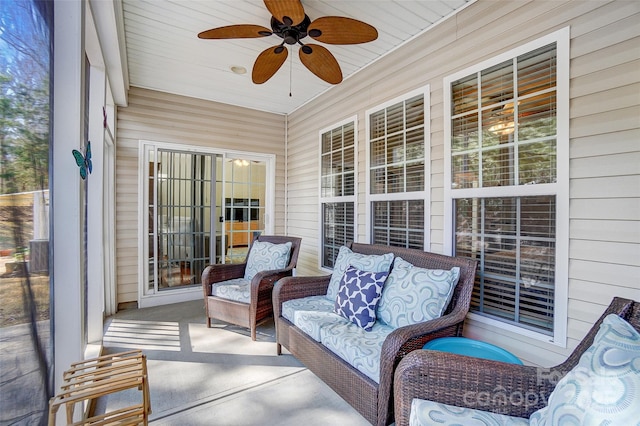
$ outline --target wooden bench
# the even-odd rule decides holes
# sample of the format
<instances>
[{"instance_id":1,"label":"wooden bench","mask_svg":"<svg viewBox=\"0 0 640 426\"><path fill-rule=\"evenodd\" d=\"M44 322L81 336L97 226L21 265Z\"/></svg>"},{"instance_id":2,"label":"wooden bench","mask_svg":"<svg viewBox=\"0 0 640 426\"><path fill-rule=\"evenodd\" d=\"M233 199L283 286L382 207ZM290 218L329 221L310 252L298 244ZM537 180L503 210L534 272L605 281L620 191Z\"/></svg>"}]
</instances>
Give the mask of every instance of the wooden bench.
<instances>
[{"instance_id":1,"label":"wooden bench","mask_svg":"<svg viewBox=\"0 0 640 426\"><path fill-rule=\"evenodd\" d=\"M151 411L146 360L146 356L139 350L125 352L107 355L72 364L69 370L63 372L63 382L60 392L49 401L49 426L54 426L56 422L56 415L60 408L64 407L66 414L66 424L75 426L86 425L147 425L149 415ZM140 403L98 415L93 415L97 398L129 389L138 389L141 393ZM79 404L84 412L81 420L74 421L74 411Z\"/></svg>"}]
</instances>

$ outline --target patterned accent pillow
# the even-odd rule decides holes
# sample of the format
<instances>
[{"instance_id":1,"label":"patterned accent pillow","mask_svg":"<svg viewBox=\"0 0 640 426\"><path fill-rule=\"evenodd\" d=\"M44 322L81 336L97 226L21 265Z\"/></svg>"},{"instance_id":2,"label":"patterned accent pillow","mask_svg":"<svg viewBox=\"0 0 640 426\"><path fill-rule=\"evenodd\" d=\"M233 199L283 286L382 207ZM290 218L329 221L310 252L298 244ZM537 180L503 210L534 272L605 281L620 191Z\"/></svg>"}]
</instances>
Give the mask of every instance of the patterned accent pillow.
<instances>
[{"instance_id":1,"label":"patterned accent pillow","mask_svg":"<svg viewBox=\"0 0 640 426\"><path fill-rule=\"evenodd\" d=\"M245 269L245 279L251 281L258 272L282 269L286 267L289 262L289 254L293 243L289 242L282 244L275 244L268 242L255 241L252 246L247 261L247 265Z\"/></svg>"},{"instance_id":2,"label":"patterned accent pillow","mask_svg":"<svg viewBox=\"0 0 640 426\"><path fill-rule=\"evenodd\" d=\"M395 328L435 319L441 316L449 302L460 276L460 267L455 267L450 270L433 270L417 267L399 257L394 260L394 266L384 287L377 313L379 320L386 324Z\"/></svg>"},{"instance_id":3,"label":"patterned accent pillow","mask_svg":"<svg viewBox=\"0 0 640 426\"><path fill-rule=\"evenodd\" d=\"M376 307L381 295L382 288L389 272L367 272L361 271L354 267L350 266L345 272L341 280L334 308L335 313L347 319L367 331L370 331L376 320Z\"/></svg>"},{"instance_id":4,"label":"patterned accent pillow","mask_svg":"<svg viewBox=\"0 0 640 426\"><path fill-rule=\"evenodd\" d=\"M547 426L560 424L573 425L637 425L640 418L640 334L627 321L612 313L604 319L591 347L583 353L577 365L559 381L549 398L548 405L530 415L530 425Z\"/></svg>"},{"instance_id":5,"label":"patterned accent pillow","mask_svg":"<svg viewBox=\"0 0 640 426\"><path fill-rule=\"evenodd\" d=\"M367 255L355 253L346 246L342 246L337 255L327 292L327 298L333 301L336 299L340 282L346 270L350 265L362 271L373 272L389 272L394 257L393 253L389 253L382 255Z\"/></svg>"}]
</instances>

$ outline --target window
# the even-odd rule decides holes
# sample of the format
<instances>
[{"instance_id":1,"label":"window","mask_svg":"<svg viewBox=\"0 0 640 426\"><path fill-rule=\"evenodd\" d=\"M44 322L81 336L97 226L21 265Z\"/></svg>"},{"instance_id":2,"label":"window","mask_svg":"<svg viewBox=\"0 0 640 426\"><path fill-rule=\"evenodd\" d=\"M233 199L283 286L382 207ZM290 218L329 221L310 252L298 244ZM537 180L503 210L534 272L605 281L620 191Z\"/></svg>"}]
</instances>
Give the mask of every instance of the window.
<instances>
[{"instance_id":1,"label":"window","mask_svg":"<svg viewBox=\"0 0 640 426\"><path fill-rule=\"evenodd\" d=\"M356 180L356 131L355 126L356 118L354 117L341 124L339 124L328 130L322 130L320 134L321 166L320 177L321 239L321 267L332 268L340 247L354 240L355 224Z\"/></svg>"},{"instance_id":2,"label":"window","mask_svg":"<svg viewBox=\"0 0 640 426\"><path fill-rule=\"evenodd\" d=\"M564 344L566 332L566 307L568 223L568 107L568 32L560 31L493 60L445 79L445 102L447 106L445 200L447 225L444 235L451 235L450 253L479 260L479 271L472 299L472 317L540 338Z\"/></svg>"},{"instance_id":3,"label":"window","mask_svg":"<svg viewBox=\"0 0 640 426\"><path fill-rule=\"evenodd\" d=\"M371 243L422 249L427 246L428 226L427 215L429 198L428 193L429 185L427 138L429 134L426 106L429 105L428 86L367 112L368 184L369 233Z\"/></svg>"}]
</instances>

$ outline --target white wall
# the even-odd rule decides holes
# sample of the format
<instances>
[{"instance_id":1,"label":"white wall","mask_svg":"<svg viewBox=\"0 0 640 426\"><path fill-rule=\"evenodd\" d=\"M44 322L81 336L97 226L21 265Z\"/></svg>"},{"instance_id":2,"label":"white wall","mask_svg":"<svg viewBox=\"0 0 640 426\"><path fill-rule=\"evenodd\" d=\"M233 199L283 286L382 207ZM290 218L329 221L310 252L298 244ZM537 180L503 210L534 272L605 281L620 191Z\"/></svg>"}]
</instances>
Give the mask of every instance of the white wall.
<instances>
[{"instance_id":1,"label":"white wall","mask_svg":"<svg viewBox=\"0 0 640 426\"><path fill-rule=\"evenodd\" d=\"M560 1L500 2L480 0L457 14L288 116L288 187L288 233L303 238L304 244L299 256L298 275L320 274L318 267L318 131L357 113L358 119L359 172L358 239L365 242L365 110L427 84L431 86L431 220L430 251L443 252L444 196L444 128L443 77L564 27L571 26L570 69L570 205L568 348L564 348L531 340L519 335L469 321L465 331L467 336L495 343L513 352L528 363L551 366L564 360L615 295L640 300L640 126L640 57L640 3L632 1L604 1L572 2Z\"/></svg>"}]
</instances>

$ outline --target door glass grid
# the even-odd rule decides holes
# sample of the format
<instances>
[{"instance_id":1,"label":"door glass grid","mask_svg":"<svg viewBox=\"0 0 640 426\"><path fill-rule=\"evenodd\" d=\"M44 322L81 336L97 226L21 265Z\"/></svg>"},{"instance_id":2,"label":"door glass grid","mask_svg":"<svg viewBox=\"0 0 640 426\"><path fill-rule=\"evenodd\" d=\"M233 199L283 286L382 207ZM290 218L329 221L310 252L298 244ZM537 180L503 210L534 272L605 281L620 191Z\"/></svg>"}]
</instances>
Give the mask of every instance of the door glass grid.
<instances>
[{"instance_id":1,"label":"door glass grid","mask_svg":"<svg viewBox=\"0 0 640 426\"><path fill-rule=\"evenodd\" d=\"M157 149L157 161L149 163L149 245L150 269L149 289L162 291L167 289L200 284L200 274L211 259L211 237L212 233L211 220L212 178L214 170L214 156L210 154L189 153Z\"/></svg>"}]
</instances>

